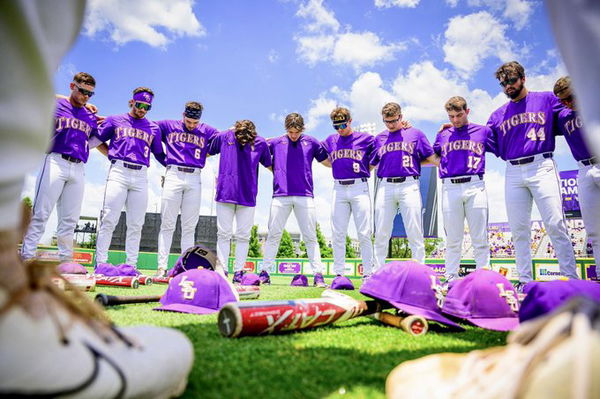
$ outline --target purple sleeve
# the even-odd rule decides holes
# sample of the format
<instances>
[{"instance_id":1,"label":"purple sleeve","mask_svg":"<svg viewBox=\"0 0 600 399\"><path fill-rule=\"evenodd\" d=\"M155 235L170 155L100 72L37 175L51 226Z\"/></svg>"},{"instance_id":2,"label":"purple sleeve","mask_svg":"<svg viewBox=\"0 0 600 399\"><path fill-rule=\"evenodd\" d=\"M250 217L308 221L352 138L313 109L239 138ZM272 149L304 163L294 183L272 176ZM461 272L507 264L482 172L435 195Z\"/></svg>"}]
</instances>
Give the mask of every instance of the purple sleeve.
<instances>
[{"instance_id":1,"label":"purple sleeve","mask_svg":"<svg viewBox=\"0 0 600 399\"><path fill-rule=\"evenodd\" d=\"M370 159L369 161L370 165L376 166L380 162L379 149L379 142L376 137L375 139L374 137L373 150L370 155Z\"/></svg>"},{"instance_id":2,"label":"purple sleeve","mask_svg":"<svg viewBox=\"0 0 600 399\"><path fill-rule=\"evenodd\" d=\"M493 132L489 127L485 127L486 136L485 145L485 150L488 152L495 154L497 153L497 144L495 136Z\"/></svg>"},{"instance_id":3,"label":"purple sleeve","mask_svg":"<svg viewBox=\"0 0 600 399\"><path fill-rule=\"evenodd\" d=\"M98 130L98 136L97 136L102 142L106 142L110 140L114 135L114 129L113 118L109 117L104 120L104 121Z\"/></svg>"},{"instance_id":4,"label":"purple sleeve","mask_svg":"<svg viewBox=\"0 0 600 399\"><path fill-rule=\"evenodd\" d=\"M554 123L554 129L553 133L556 137L556 135L563 135L559 121L560 117L560 113L567 109L560 101L556 96L552 95L550 101L552 108Z\"/></svg>"},{"instance_id":5,"label":"purple sleeve","mask_svg":"<svg viewBox=\"0 0 600 399\"><path fill-rule=\"evenodd\" d=\"M155 122L159 128L160 137L160 141L165 142L166 142L167 129L166 126L166 121L157 121Z\"/></svg>"},{"instance_id":6,"label":"purple sleeve","mask_svg":"<svg viewBox=\"0 0 600 399\"><path fill-rule=\"evenodd\" d=\"M491 135L491 139L490 139L493 144L493 152L496 157L501 157L500 152L499 146L497 129L495 127L494 114L492 114L488 120L486 124L487 127L490 128L491 132L490 137Z\"/></svg>"},{"instance_id":7,"label":"purple sleeve","mask_svg":"<svg viewBox=\"0 0 600 399\"><path fill-rule=\"evenodd\" d=\"M220 153L221 147L222 138L225 133L226 132L219 132L221 133L217 133L212 136L209 142L208 153L210 155L214 155Z\"/></svg>"},{"instance_id":8,"label":"purple sleeve","mask_svg":"<svg viewBox=\"0 0 600 399\"><path fill-rule=\"evenodd\" d=\"M328 158L328 154L324 147L323 146L318 140L314 140L314 144L315 148L314 153L314 157L318 162L322 162Z\"/></svg>"},{"instance_id":9,"label":"purple sleeve","mask_svg":"<svg viewBox=\"0 0 600 399\"><path fill-rule=\"evenodd\" d=\"M420 155L421 159L425 159L433 155L434 151L432 147L427 138L423 132L420 132L420 136L418 142L418 152Z\"/></svg>"},{"instance_id":10,"label":"purple sleeve","mask_svg":"<svg viewBox=\"0 0 600 399\"><path fill-rule=\"evenodd\" d=\"M260 163L265 167L271 167L272 165L272 159L271 152L269 146L266 141L265 141L260 159Z\"/></svg>"},{"instance_id":11,"label":"purple sleeve","mask_svg":"<svg viewBox=\"0 0 600 399\"><path fill-rule=\"evenodd\" d=\"M151 150L154 155L156 159L161 165L166 166L166 156L163 147L161 139L162 134L158 124L156 127L152 129L155 133L155 138L151 144Z\"/></svg>"},{"instance_id":12,"label":"purple sleeve","mask_svg":"<svg viewBox=\"0 0 600 399\"><path fill-rule=\"evenodd\" d=\"M440 137L443 131L443 130L437 133L439 134L436 135L436 139L433 146L433 150L438 156L441 155L441 150Z\"/></svg>"}]
</instances>

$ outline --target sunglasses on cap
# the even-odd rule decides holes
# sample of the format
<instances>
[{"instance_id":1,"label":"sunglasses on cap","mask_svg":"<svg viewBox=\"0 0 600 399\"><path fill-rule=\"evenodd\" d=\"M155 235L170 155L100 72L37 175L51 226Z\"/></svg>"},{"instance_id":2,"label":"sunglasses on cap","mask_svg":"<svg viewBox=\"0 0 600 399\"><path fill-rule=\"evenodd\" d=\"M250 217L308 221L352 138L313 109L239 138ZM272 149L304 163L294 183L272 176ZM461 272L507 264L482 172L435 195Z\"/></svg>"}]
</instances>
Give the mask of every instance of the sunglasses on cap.
<instances>
[{"instance_id":1,"label":"sunglasses on cap","mask_svg":"<svg viewBox=\"0 0 600 399\"><path fill-rule=\"evenodd\" d=\"M91 91L83 88L76 84L74 84L77 89L81 94L86 96L91 97L95 94L94 91Z\"/></svg>"},{"instance_id":2,"label":"sunglasses on cap","mask_svg":"<svg viewBox=\"0 0 600 399\"><path fill-rule=\"evenodd\" d=\"M344 129L348 127L348 123L346 122L342 122L344 123L334 124L333 123L333 128L336 130L340 130Z\"/></svg>"},{"instance_id":3,"label":"sunglasses on cap","mask_svg":"<svg viewBox=\"0 0 600 399\"><path fill-rule=\"evenodd\" d=\"M503 81L500 81L499 84L503 87L505 87L509 85L512 85L517 82L520 78L521 77L512 77L514 78L510 78Z\"/></svg>"},{"instance_id":4,"label":"sunglasses on cap","mask_svg":"<svg viewBox=\"0 0 600 399\"><path fill-rule=\"evenodd\" d=\"M148 111L151 109L151 105L146 103L139 102L135 102L134 107L135 105L135 108L144 110Z\"/></svg>"}]
</instances>

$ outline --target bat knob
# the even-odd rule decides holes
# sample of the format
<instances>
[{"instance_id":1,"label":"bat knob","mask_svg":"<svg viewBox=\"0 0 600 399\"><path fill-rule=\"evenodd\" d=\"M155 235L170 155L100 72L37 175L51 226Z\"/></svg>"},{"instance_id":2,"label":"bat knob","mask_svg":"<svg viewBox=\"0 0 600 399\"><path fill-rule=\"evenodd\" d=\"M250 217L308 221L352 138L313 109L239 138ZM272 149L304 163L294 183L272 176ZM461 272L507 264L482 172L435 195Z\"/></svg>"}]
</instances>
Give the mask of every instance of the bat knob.
<instances>
[{"instance_id":1,"label":"bat knob","mask_svg":"<svg viewBox=\"0 0 600 399\"><path fill-rule=\"evenodd\" d=\"M106 294L100 293L95 296L95 301L101 305L105 307L108 305L108 297Z\"/></svg>"}]
</instances>

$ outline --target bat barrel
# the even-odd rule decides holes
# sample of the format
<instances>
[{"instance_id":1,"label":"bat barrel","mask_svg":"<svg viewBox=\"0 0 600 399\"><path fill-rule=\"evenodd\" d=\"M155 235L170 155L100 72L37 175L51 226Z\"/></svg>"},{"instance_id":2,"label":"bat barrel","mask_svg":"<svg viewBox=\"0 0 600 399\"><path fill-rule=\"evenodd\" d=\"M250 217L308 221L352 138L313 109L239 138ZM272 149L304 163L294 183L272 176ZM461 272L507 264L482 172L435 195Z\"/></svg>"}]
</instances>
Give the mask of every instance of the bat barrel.
<instances>
[{"instance_id":1,"label":"bat barrel","mask_svg":"<svg viewBox=\"0 0 600 399\"><path fill-rule=\"evenodd\" d=\"M232 338L238 337L242 330L243 323L241 313L238 307L231 304L227 304L219 311L218 318L218 327L220 332L222 336Z\"/></svg>"}]
</instances>

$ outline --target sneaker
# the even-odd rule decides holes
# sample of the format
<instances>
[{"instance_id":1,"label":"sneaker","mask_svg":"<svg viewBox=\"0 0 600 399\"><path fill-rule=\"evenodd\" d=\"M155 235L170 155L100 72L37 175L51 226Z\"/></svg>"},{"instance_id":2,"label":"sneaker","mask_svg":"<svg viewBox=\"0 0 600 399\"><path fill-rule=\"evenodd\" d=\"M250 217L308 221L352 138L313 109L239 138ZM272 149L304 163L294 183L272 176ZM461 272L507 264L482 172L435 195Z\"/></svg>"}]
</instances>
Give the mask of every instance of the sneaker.
<instances>
[{"instance_id":1,"label":"sneaker","mask_svg":"<svg viewBox=\"0 0 600 399\"><path fill-rule=\"evenodd\" d=\"M49 273L45 270L46 277L30 277L31 289L10 297L6 290L0 288L0 305L4 310L0 317L0 396L13 397L37 396L52 397L64 396L80 398L99 397L146 398L168 398L183 394L193 362L193 348L187 337L177 330L159 327L141 326L118 329L111 325L105 314L86 295L73 291L76 301L53 288L51 284L43 282ZM25 310L24 302L35 308L35 316Z\"/></svg>"},{"instance_id":2,"label":"sneaker","mask_svg":"<svg viewBox=\"0 0 600 399\"><path fill-rule=\"evenodd\" d=\"M154 277L158 277L161 278L166 277L166 269L162 268L158 268L156 274L155 272Z\"/></svg>"},{"instance_id":3,"label":"sneaker","mask_svg":"<svg viewBox=\"0 0 600 399\"><path fill-rule=\"evenodd\" d=\"M313 285L316 287L325 288L327 288L327 285L324 280L322 273L315 273L314 277L314 281Z\"/></svg>"},{"instance_id":4,"label":"sneaker","mask_svg":"<svg viewBox=\"0 0 600 399\"><path fill-rule=\"evenodd\" d=\"M243 274L245 273L241 270L239 271L235 271L232 282L235 284L236 283L240 283L241 285Z\"/></svg>"},{"instance_id":5,"label":"sneaker","mask_svg":"<svg viewBox=\"0 0 600 399\"><path fill-rule=\"evenodd\" d=\"M259 279L261 283L261 284L265 285L266 284L270 285L271 283L270 277L269 273L265 270L262 270L260 274L259 275Z\"/></svg>"}]
</instances>

